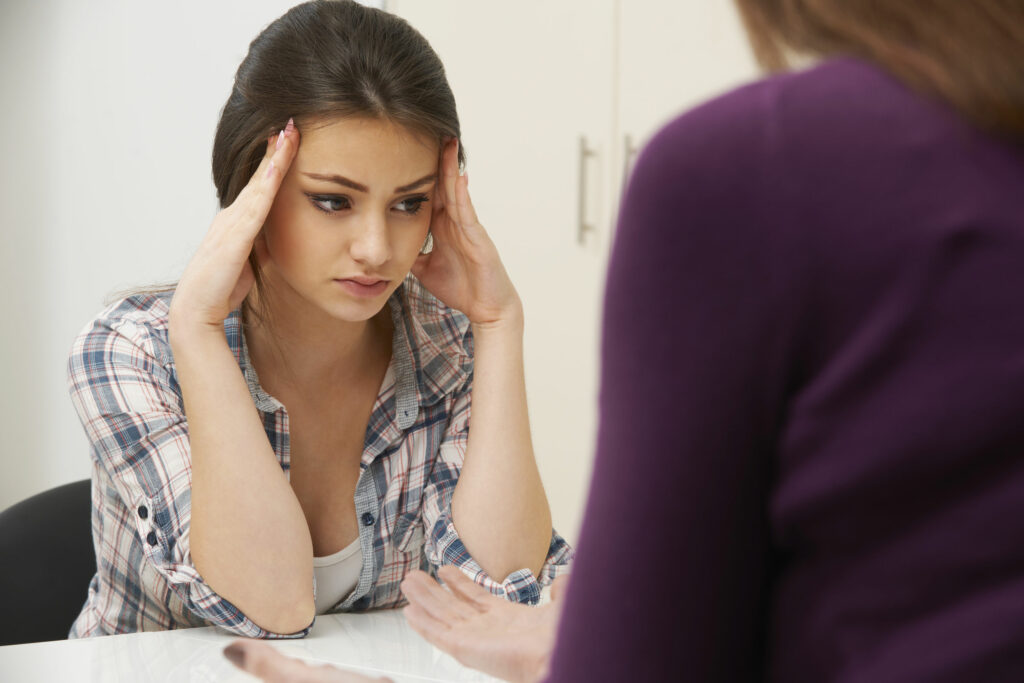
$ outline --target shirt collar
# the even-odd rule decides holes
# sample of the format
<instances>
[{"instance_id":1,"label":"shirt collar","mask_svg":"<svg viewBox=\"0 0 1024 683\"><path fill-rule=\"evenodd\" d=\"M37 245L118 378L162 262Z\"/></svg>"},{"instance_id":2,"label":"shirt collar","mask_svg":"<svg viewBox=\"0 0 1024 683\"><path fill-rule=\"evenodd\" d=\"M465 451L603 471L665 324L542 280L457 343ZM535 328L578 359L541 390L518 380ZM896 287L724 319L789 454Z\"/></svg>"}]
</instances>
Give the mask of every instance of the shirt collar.
<instances>
[{"instance_id":1,"label":"shirt collar","mask_svg":"<svg viewBox=\"0 0 1024 683\"><path fill-rule=\"evenodd\" d=\"M472 372L472 343L469 320L462 314L446 307L434 297L410 274L388 299L393 327L391 368L395 385L395 417L398 427L404 430L415 424L421 406L430 406L463 386ZM283 405L263 389L250 360L242 324L241 309L236 309L225 319L225 332L229 345L241 368L256 406L261 412L270 413L283 409Z\"/></svg>"}]
</instances>

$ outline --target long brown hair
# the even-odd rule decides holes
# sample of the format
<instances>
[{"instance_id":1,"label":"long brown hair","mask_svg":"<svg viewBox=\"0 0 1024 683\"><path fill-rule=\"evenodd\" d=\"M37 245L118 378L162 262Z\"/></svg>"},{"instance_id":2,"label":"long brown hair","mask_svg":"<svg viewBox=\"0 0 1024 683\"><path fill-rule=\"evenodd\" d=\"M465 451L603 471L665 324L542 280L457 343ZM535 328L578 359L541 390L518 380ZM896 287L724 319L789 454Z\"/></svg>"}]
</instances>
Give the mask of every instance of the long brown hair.
<instances>
[{"instance_id":1,"label":"long brown hair","mask_svg":"<svg viewBox=\"0 0 1024 683\"><path fill-rule=\"evenodd\" d=\"M769 70L787 69L793 55L827 56L849 55L871 60L918 91L942 97L978 126L1024 143L1024 3L1019 0L736 0L759 62Z\"/></svg>"},{"instance_id":2,"label":"long brown hair","mask_svg":"<svg viewBox=\"0 0 1024 683\"><path fill-rule=\"evenodd\" d=\"M459 138L459 163L464 166L465 160L455 100L440 59L423 36L401 18L378 9L367 7L351 0L314 0L295 6L267 26L252 42L236 73L232 90L221 112L214 140L212 159L213 178L221 208L229 206L253 176L264 153L267 138L284 127L291 117L299 129L340 117L365 117L385 119L442 143L448 138ZM249 258L256 280L257 301L266 301L260 294L265 288L254 255ZM141 295L173 290L174 284L133 290ZM248 300L243 308L258 319L266 318L266 310L250 310Z\"/></svg>"},{"instance_id":3,"label":"long brown hair","mask_svg":"<svg viewBox=\"0 0 1024 683\"><path fill-rule=\"evenodd\" d=\"M348 0L315 0L295 6L269 25L253 40L237 71L232 91L221 113L213 148L213 175L221 207L230 205L258 167L267 139L293 117L298 125L320 119L360 116L384 118L441 141L461 134L453 95L441 61L424 37L398 16Z\"/></svg>"}]
</instances>

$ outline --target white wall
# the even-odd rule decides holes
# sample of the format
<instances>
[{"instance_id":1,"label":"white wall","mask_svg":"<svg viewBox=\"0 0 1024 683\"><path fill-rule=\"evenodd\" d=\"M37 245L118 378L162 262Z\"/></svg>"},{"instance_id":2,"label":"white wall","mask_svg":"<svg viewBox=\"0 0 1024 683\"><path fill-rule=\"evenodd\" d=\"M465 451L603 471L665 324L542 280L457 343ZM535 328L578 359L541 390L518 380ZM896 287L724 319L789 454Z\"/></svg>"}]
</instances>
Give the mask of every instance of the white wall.
<instances>
[{"instance_id":1,"label":"white wall","mask_svg":"<svg viewBox=\"0 0 1024 683\"><path fill-rule=\"evenodd\" d=\"M4 475L0 477L0 509L35 492L89 475L88 445L66 393L64 369L72 338L116 289L176 279L217 211L210 167L212 140L219 112L229 93L235 69L258 31L293 4L292 0L229 0L158 3L105 0L25 0L0 3L0 113L5 152L0 159L0 228L5 239L0 252L0 314L4 323L0 344L0 432L3 436Z\"/></svg>"},{"instance_id":2,"label":"white wall","mask_svg":"<svg viewBox=\"0 0 1024 683\"><path fill-rule=\"evenodd\" d=\"M0 297L3 333L0 337L0 425L6 466L0 479L0 508L52 486L89 476L88 445L67 396L64 365L73 338L117 290L177 279L217 210L209 163L215 126L238 64L256 33L298 0L184 0L175 4L115 0L16 0L0 2L0 120L5 143L0 160L0 285L7 296ZM617 122L606 149L620 149L623 132L644 140L648 128L681 108L754 73L738 22L723 0L614 0L600 5L618 8L606 18L620 27L619 107L601 114ZM506 163L490 137L507 146L503 131L526 132L522 119L537 110L495 107L494 83L495 55L490 58L448 64L454 82L486 84L455 89L474 166ZM556 446L541 464L560 530L574 539L591 455L563 463ZM502 210L501 198L514 183L499 183L500 172L475 174L477 203L498 244L504 249L499 217L515 217L514 209ZM490 32L496 24L488 10L509 12L505 0L458 0L452 20L465 19L471 6ZM437 0L405 0L390 3L409 16L437 13ZM530 391L557 394L555 380L539 375L533 358ZM566 212L575 216L575 180L563 177ZM578 131L568 136L570 173L574 172ZM534 272L524 267L514 273L522 292L530 290L522 278ZM544 402L530 399L535 425ZM591 441L592 436L565 432L564 439ZM591 0L572 0L575 5L593 13ZM562 45L562 26L553 26L557 44ZM569 219L550 229L573 230ZM530 70L529 79L548 73L540 68ZM390 6L385 0L367 0L364 4ZM529 145L519 139L514 157ZM664 60L661 50L672 50L672 62ZM581 27L575 16L566 30ZM514 65L519 55L501 55ZM514 41L530 50L530 40Z\"/></svg>"}]
</instances>

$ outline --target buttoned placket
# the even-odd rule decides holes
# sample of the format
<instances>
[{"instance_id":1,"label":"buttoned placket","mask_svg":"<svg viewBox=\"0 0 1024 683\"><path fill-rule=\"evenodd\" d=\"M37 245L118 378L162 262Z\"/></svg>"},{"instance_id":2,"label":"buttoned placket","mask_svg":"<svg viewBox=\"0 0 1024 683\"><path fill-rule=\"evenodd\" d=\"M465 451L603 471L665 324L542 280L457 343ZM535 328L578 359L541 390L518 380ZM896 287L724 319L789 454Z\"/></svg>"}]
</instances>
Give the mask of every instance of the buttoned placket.
<instances>
[{"instance_id":1,"label":"buttoned placket","mask_svg":"<svg viewBox=\"0 0 1024 683\"><path fill-rule=\"evenodd\" d=\"M354 498L363 562L356 588L335 608L347 609L369 594L383 563L383 548L377 548L375 526L381 524L380 515L387 482L378 456L403 437L405 431L414 424L419 414L420 397L417 383L415 361L407 334L401 305L394 296L388 302L393 325L392 357L370 419L372 423L380 418L379 411L390 413L386 429L364 445ZM240 315L235 314L240 345L240 359L247 385L256 407L264 416L264 425L269 417L274 420L275 431L281 439L281 450L274 449L287 478L290 472L289 427L287 408L262 388L251 361ZM383 403L380 396L391 394Z\"/></svg>"}]
</instances>

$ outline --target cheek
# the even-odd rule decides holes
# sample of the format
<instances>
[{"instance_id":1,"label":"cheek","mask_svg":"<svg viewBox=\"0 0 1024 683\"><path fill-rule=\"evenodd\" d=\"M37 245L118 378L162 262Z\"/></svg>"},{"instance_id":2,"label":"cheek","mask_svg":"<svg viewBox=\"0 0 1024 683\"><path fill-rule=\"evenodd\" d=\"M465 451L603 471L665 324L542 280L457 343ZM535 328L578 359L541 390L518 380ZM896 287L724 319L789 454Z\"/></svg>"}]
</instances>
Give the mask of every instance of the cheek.
<instances>
[{"instance_id":1,"label":"cheek","mask_svg":"<svg viewBox=\"0 0 1024 683\"><path fill-rule=\"evenodd\" d=\"M395 251L401 253L406 261L410 262L418 256L425 243L430 225L430 216L424 208L422 218L418 215L416 221L403 227L406 229L400 231L400 237L398 238L401 246Z\"/></svg>"}]
</instances>

